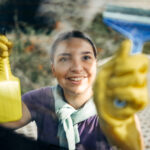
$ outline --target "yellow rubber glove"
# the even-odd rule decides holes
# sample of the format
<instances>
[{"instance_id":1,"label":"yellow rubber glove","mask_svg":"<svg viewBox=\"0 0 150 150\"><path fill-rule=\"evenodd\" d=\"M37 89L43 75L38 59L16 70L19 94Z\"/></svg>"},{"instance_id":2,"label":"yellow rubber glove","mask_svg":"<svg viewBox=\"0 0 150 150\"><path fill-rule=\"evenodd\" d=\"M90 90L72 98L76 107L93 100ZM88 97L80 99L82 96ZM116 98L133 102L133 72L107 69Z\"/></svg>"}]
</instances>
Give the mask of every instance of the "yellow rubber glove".
<instances>
[{"instance_id":1,"label":"yellow rubber glove","mask_svg":"<svg viewBox=\"0 0 150 150\"><path fill-rule=\"evenodd\" d=\"M140 150L144 149L143 146L143 140L140 131L138 120L135 114L138 111L144 108L148 103L148 99L147 82L146 78L148 69L148 58L143 54L129 55L131 47L131 43L128 39L121 44L121 45L117 53L110 61L103 65L97 76L94 86L94 99L100 119L100 124L102 129L108 140L111 144L116 146L122 150Z\"/></svg>"},{"instance_id":2,"label":"yellow rubber glove","mask_svg":"<svg viewBox=\"0 0 150 150\"><path fill-rule=\"evenodd\" d=\"M20 80L14 76L12 75L10 66L9 61L9 57L12 46L12 43L8 41L7 37L4 35L0 35L0 123L14 121L19 120L22 116L21 99Z\"/></svg>"}]
</instances>

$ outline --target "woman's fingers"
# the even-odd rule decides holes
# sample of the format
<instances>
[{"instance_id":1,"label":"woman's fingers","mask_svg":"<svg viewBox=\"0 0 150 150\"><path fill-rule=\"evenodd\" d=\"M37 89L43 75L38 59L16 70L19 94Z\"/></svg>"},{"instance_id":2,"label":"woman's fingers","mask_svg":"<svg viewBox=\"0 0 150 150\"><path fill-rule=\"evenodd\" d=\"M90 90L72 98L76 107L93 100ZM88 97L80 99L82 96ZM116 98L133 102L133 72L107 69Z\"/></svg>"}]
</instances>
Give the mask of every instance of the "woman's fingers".
<instances>
[{"instance_id":1,"label":"woman's fingers","mask_svg":"<svg viewBox=\"0 0 150 150\"><path fill-rule=\"evenodd\" d=\"M0 52L2 53L4 51L8 51L8 49L7 45L4 44L0 42Z\"/></svg>"},{"instance_id":2,"label":"woman's fingers","mask_svg":"<svg viewBox=\"0 0 150 150\"><path fill-rule=\"evenodd\" d=\"M125 74L121 76L115 76L111 77L108 81L108 84L107 84L109 88L123 87L128 86L144 86L142 85L146 84L147 80L147 74L138 72L135 72L131 73Z\"/></svg>"},{"instance_id":3,"label":"woman's fingers","mask_svg":"<svg viewBox=\"0 0 150 150\"><path fill-rule=\"evenodd\" d=\"M116 55L116 57L119 57L123 59L129 56L131 49L132 44L130 40L126 40L122 42L120 46Z\"/></svg>"},{"instance_id":4,"label":"woman's fingers","mask_svg":"<svg viewBox=\"0 0 150 150\"><path fill-rule=\"evenodd\" d=\"M8 49L11 49L13 46L12 42L8 41L7 43Z\"/></svg>"},{"instance_id":5,"label":"woman's fingers","mask_svg":"<svg viewBox=\"0 0 150 150\"><path fill-rule=\"evenodd\" d=\"M1 42L7 45L8 40L6 36L4 35L0 35L0 42Z\"/></svg>"},{"instance_id":6,"label":"woman's fingers","mask_svg":"<svg viewBox=\"0 0 150 150\"><path fill-rule=\"evenodd\" d=\"M130 87L116 88L112 89L108 89L107 94L108 96L113 98L114 100L117 99L122 101L126 101L128 105L130 105L134 108L140 109L144 107L148 102L148 96L147 87L145 86L141 87L137 87L129 86Z\"/></svg>"},{"instance_id":7,"label":"woman's fingers","mask_svg":"<svg viewBox=\"0 0 150 150\"><path fill-rule=\"evenodd\" d=\"M116 60L116 64L113 71L114 75L117 75L118 76L130 73L139 71L143 73L147 73L148 67L148 60L147 56L146 56L142 54L138 54L138 55L129 56L129 57L123 60L124 59L118 59Z\"/></svg>"}]
</instances>

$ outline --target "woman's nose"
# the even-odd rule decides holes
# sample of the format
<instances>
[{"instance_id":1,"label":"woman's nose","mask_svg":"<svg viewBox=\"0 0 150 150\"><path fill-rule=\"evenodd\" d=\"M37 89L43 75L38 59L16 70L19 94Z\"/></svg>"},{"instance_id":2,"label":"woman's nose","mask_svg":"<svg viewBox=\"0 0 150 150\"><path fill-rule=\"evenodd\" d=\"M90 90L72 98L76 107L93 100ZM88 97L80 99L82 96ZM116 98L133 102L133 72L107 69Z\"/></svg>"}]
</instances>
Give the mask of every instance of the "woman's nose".
<instances>
[{"instance_id":1,"label":"woman's nose","mask_svg":"<svg viewBox=\"0 0 150 150\"><path fill-rule=\"evenodd\" d=\"M71 68L70 68L72 72L77 72L77 73L82 71L83 70L82 63L78 60L74 60L72 63Z\"/></svg>"}]
</instances>

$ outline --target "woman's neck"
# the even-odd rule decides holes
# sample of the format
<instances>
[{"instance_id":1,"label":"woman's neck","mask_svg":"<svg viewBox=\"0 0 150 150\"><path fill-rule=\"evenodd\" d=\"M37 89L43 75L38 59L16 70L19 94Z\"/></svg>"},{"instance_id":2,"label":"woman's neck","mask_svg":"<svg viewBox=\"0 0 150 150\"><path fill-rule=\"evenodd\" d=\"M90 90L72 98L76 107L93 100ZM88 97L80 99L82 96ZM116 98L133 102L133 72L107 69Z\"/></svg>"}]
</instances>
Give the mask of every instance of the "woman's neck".
<instances>
[{"instance_id":1,"label":"woman's neck","mask_svg":"<svg viewBox=\"0 0 150 150\"><path fill-rule=\"evenodd\" d=\"M70 93L66 91L64 91L64 95L66 100L70 105L76 109L79 109L80 108L92 97L93 93L91 88L89 89L85 92L81 94L76 94Z\"/></svg>"}]
</instances>

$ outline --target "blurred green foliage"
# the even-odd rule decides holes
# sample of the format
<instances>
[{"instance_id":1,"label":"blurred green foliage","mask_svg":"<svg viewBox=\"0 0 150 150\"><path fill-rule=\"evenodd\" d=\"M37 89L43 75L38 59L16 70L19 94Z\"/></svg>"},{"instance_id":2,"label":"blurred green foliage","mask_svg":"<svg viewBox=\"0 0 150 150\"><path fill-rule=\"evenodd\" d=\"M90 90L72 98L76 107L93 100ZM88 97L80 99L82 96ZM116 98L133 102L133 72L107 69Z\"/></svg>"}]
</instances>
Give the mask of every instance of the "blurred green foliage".
<instances>
[{"instance_id":1,"label":"blurred green foliage","mask_svg":"<svg viewBox=\"0 0 150 150\"><path fill-rule=\"evenodd\" d=\"M21 85L22 93L24 93L30 90L36 89L47 85L52 85L54 84L54 80L51 73L50 64L50 59L48 50L45 47L49 44L50 46L50 37L43 34L36 34L33 30L32 28L31 33L25 34L20 30L18 31L14 30L12 33L8 34L8 38L13 41L14 46L11 54L10 59L12 71L15 76L19 77L21 81Z\"/></svg>"}]
</instances>

